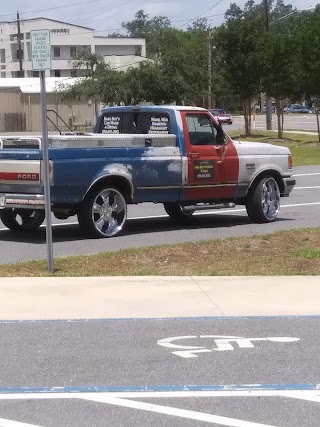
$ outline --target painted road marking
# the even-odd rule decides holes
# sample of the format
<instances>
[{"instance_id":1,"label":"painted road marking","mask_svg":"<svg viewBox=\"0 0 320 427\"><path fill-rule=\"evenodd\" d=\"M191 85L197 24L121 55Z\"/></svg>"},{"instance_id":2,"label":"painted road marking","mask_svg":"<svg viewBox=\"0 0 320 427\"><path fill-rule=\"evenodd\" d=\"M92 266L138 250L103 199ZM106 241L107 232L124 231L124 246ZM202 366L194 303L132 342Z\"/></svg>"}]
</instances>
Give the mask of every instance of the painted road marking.
<instances>
[{"instance_id":1,"label":"painted road marking","mask_svg":"<svg viewBox=\"0 0 320 427\"><path fill-rule=\"evenodd\" d=\"M7 388L0 389L0 400L7 400L76 399L97 402L105 404L177 417L232 427L275 427L274 425L261 423L212 414L183 409L170 406L138 401L135 399L162 398L200 398L204 397L221 398L236 397L240 398L261 397L282 397L320 403L320 384L253 384L249 385L210 385L203 386L199 385L171 386L142 386L134 387L130 386L110 387L62 387L30 388L26 387L13 389ZM4 419L0 419L0 427L41 427L33 425Z\"/></svg>"},{"instance_id":2,"label":"painted road marking","mask_svg":"<svg viewBox=\"0 0 320 427\"><path fill-rule=\"evenodd\" d=\"M37 425L24 423L0 418L0 427L42 427Z\"/></svg>"},{"instance_id":3,"label":"painted road marking","mask_svg":"<svg viewBox=\"0 0 320 427\"><path fill-rule=\"evenodd\" d=\"M171 353L184 358L194 358L199 357L197 353L204 353L216 351L231 351L235 350L235 345L239 348L243 349L254 348L253 342L261 341L265 341L281 343L290 343L299 341L299 338L291 337L278 337L256 338L247 338L236 336L203 335L198 336L181 336L165 338L157 341L157 345L176 350ZM192 346L177 344L172 342L189 339L195 339L198 338L214 338L215 348L209 348L201 346ZM180 349L177 352L176 349Z\"/></svg>"},{"instance_id":4,"label":"painted road marking","mask_svg":"<svg viewBox=\"0 0 320 427\"><path fill-rule=\"evenodd\" d=\"M221 416L215 415L172 407L143 402L134 401L126 399L106 396L91 396L90 398L82 397L82 399L86 400L129 408L142 410L155 413L169 415L187 419L191 419L225 426L236 427L277 427L272 425L252 422Z\"/></svg>"},{"instance_id":5,"label":"painted road marking","mask_svg":"<svg viewBox=\"0 0 320 427\"><path fill-rule=\"evenodd\" d=\"M317 173L303 173L293 174L293 177L302 176L309 176L320 175L320 172L315 172Z\"/></svg>"},{"instance_id":6,"label":"painted road marking","mask_svg":"<svg viewBox=\"0 0 320 427\"><path fill-rule=\"evenodd\" d=\"M250 395L255 393L255 396L279 396L283 393L288 393L292 396L302 392L320 396L320 384L314 383L282 383L260 383L258 384L242 384L220 385L215 384L209 385L169 385L123 386L82 386L36 387L6 387L0 388L0 400L15 399L30 399L31 397L37 399L70 399L93 394L91 393L106 394L116 397L124 397L133 398L134 396L141 397L164 397L213 396L231 396L235 395L244 396Z\"/></svg>"},{"instance_id":7,"label":"painted road marking","mask_svg":"<svg viewBox=\"0 0 320 427\"><path fill-rule=\"evenodd\" d=\"M319 189L320 187L320 186L309 186L305 187L294 187L293 190L298 190L313 189Z\"/></svg>"}]
</instances>

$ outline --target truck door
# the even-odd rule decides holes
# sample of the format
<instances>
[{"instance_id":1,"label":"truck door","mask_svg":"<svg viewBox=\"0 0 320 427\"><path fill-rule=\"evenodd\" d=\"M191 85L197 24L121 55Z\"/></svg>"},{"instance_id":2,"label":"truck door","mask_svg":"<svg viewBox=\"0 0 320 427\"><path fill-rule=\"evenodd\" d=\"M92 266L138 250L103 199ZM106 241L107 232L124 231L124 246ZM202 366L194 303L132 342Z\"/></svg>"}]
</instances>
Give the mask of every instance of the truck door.
<instances>
[{"instance_id":1,"label":"truck door","mask_svg":"<svg viewBox=\"0 0 320 427\"><path fill-rule=\"evenodd\" d=\"M222 127L215 122L211 114L205 111L196 111L194 112L182 112L182 117L187 160L185 184L185 190L183 193L183 200L190 200L226 199L233 198L238 181L239 163L236 150L232 142L223 136L223 132Z\"/></svg>"}]
</instances>

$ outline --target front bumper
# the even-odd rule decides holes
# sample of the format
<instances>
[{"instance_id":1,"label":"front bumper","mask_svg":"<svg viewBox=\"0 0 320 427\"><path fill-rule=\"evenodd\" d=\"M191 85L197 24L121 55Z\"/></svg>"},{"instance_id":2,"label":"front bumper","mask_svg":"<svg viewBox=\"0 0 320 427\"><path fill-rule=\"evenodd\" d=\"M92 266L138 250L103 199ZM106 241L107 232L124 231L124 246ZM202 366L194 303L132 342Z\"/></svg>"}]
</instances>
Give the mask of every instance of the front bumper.
<instances>
[{"instance_id":1,"label":"front bumper","mask_svg":"<svg viewBox=\"0 0 320 427\"><path fill-rule=\"evenodd\" d=\"M291 192L293 189L296 183L295 179L294 179L290 177L286 177L288 178L283 178L284 186L284 190L282 194L280 195L283 197L288 197Z\"/></svg>"},{"instance_id":2,"label":"front bumper","mask_svg":"<svg viewBox=\"0 0 320 427\"><path fill-rule=\"evenodd\" d=\"M0 193L0 209L11 208L37 209L45 209L45 199L44 195L38 194L20 194Z\"/></svg>"}]
</instances>

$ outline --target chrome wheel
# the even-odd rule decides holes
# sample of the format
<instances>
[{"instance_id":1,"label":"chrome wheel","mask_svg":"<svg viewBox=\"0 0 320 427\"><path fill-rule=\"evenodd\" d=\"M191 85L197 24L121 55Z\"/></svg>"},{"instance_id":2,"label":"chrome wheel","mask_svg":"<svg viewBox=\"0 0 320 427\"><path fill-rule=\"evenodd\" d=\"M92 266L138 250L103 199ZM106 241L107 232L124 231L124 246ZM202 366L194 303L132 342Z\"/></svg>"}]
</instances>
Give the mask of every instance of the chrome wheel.
<instances>
[{"instance_id":1,"label":"chrome wheel","mask_svg":"<svg viewBox=\"0 0 320 427\"><path fill-rule=\"evenodd\" d=\"M121 231L125 222L127 212L126 203L121 193L114 189L105 189L96 196L92 206L92 220L97 231L97 232L106 237L110 237L115 235Z\"/></svg>"},{"instance_id":2,"label":"chrome wheel","mask_svg":"<svg viewBox=\"0 0 320 427\"><path fill-rule=\"evenodd\" d=\"M249 191L247 196L246 205L246 209L249 217L252 221L260 223L266 223L274 221L277 217L279 212L280 206L280 193L279 186L275 178L269 176L263 178L254 185Z\"/></svg>"},{"instance_id":3,"label":"chrome wheel","mask_svg":"<svg viewBox=\"0 0 320 427\"><path fill-rule=\"evenodd\" d=\"M78 218L80 226L86 234L88 234L94 237L111 237L117 235L124 227L127 215L127 204L121 192L115 188L107 188L102 186L90 192L82 203L78 213Z\"/></svg>"},{"instance_id":4,"label":"chrome wheel","mask_svg":"<svg viewBox=\"0 0 320 427\"><path fill-rule=\"evenodd\" d=\"M269 177L262 185L261 200L262 209L265 217L268 221L273 221L277 216L279 211L280 205L280 193L278 185L274 178Z\"/></svg>"}]
</instances>

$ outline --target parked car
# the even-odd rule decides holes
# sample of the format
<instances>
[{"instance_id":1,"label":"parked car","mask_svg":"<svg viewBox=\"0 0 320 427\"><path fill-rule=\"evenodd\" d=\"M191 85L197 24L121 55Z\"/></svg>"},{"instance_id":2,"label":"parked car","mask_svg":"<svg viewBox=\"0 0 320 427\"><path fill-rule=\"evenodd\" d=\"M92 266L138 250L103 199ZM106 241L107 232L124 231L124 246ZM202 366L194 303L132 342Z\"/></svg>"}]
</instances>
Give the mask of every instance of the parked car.
<instances>
[{"instance_id":1,"label":"parked car","mask_svg":"<svg viewBox=\"0 0 320 427\"><path fill-rule=\"evenodd\" d=\"M292 104L287 106L283 109L284 113L297 113L301 114L308 113L312 113L312 110L309 108L305 106L298 104Z\"/></svg>"},{"instance_id":2,"label":"parked car","mask_svg":"<svg viewBox=\"0 0 320 427\"><path fill-rule=\"evenodd\" d=\"M222 123L232 124L233 123L233 119L231 115L227 113L222 109L209 109L210 112Z\"/></svg>"}]
</instances>

